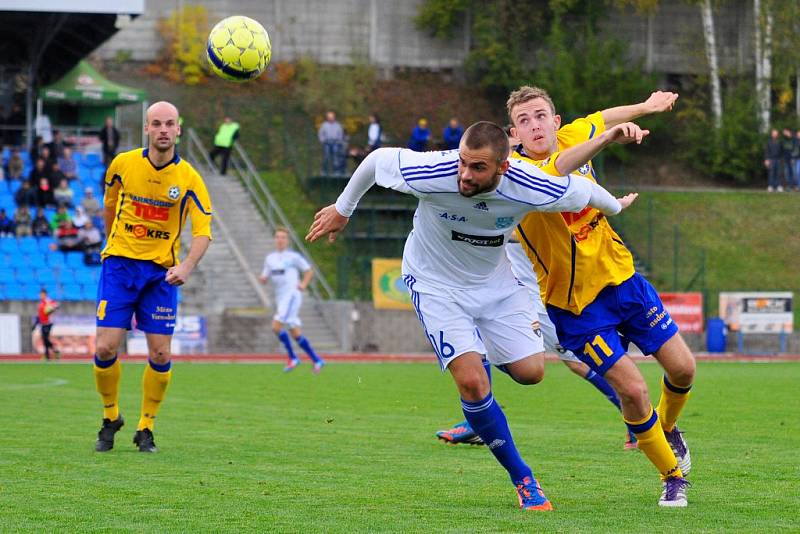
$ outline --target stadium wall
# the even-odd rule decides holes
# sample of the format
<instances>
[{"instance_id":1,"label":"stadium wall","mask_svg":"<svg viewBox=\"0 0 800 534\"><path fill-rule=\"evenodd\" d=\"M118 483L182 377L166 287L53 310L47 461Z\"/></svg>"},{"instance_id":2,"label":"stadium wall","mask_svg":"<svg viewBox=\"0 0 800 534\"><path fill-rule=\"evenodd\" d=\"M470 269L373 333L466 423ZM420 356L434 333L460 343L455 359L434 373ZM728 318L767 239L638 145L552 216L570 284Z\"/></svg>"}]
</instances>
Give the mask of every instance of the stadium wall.
<instances>
[{"instance_id":1,"label":"stadium wall","mask_svg":"<svg viewBox=\"0 0 800 534\"><path fill-rule=\"evenodd\" d=\"M416 29L413 21L422 0L244 0L233 2L222 0L196 0L193 4L207 6L210 22L235 14L247 15L262 22L269 31L273 45L273 61L292 61L305 56L325 64L349 64L364 60L385 69L404 68L449 69L460 67L469 50L471 38L466 24L448 41L436 39ZM603 30L610 35L621 36L628 40L633 58L642 60L647 70L666 73L689 74L707 71L702 42L702 25L699 7L682 1L662 2L654 15L637 14L632 8L616 11L603 23ZM101 59L128 57L137 61L153 61L163 45L157 30L158 19L168 16L183 4L182 0L159 2L148 0L144 14L134 20L120 21L120 31L95 52ZM752 64L753 27L750 3L729 2L714 9L720 68L741 70Z\"/></svg>"}]
</instances>

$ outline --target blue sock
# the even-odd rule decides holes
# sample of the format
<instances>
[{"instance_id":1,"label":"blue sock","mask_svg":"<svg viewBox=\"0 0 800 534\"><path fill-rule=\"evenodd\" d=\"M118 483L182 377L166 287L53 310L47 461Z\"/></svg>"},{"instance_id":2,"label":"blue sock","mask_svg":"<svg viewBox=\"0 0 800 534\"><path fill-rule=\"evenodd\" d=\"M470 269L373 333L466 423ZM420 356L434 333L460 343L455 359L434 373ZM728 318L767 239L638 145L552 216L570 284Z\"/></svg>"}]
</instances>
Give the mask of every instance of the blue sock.
<instances>
[{"instance_id":1,"label":"blue sock","mask_svg":"<svg viewBox=\"0 0 800 534\"><path fill-rule=\"evenodd\" d=\"M114 354L116 355L111 359L107 360L100 360L96 354L94 356L94 361L95 365L99 368L107 368L112 366L117 360L118 355Z\"/></svg>"},{"instance_id":2,"label":"blue sock","mask_svg":"<svg viewBox=\"0 0 800 534\"><path fill-rule=\"evenodd\" d=\"M315 363L320 363L321 359L315 352L310 343L306 337L302 335L295 339L298 344L309 356Z\"/></svg>"},{"instance_id":3,"label":"blue sock","mask_svg":"<svg viewBox=\"0 0 800 534\"><path fill-rule=\"evenodd\" d=\"M492 381L492 377L491 372L492 364L485 358L483 358L482 361L483 366L489 380L489 383L491 387Z\"/></svg>"},{"instance_id":4,"label":"blue sock","mask_svg":"<svg viewBox=\"0 0 800 534\"><path fill-rule=\"evenodd\" d=\"M593 385L597 389L606 396L609 401L615 405L621 411L621 406L620 401L616 393L610 384L600 375L590 369L584 378Z\"/></svg>"},{"instance_id":5,"label":"blue sock","mask_svg":"<svg viewBox=\"0 0 800 534\"><path fill-rule=\"evenodd\" d=\"M485 399L475 402L466 401L462 399L462 409L467 420L471 426L487 445L498 461L508 472L513 483L518 483L528 476L533 476L530 468L522 459L515 445L504 413L490 392Z\"/></svg>"},{"instance_id":6,"label":"blue sock","mask_svg":"<svg viewBox=\"0 0 800 534\"><path fill-rule=\"evenodd\" d=\"M285 330L281 330L277 335L277 336L286 349L290 359L293 360L299 360L295 353L292 346L291 341L289 334Z\"/></svg>"}]
</instances>

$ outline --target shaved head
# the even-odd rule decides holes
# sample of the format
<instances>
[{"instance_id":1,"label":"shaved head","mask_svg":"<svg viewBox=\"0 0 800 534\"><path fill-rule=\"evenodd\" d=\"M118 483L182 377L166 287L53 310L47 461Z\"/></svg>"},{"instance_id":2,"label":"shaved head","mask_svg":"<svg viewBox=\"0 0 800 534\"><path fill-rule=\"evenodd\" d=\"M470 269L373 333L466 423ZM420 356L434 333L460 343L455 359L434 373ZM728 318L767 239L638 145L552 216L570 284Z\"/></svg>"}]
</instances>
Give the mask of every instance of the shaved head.
<instances>
[{"instance_id":1,"label":"shaved head","mask_svg":"<svg viewBox=\"0 0 800 534\"><path fill-rule=\"evenodd\" d=\"M145 132L148 136L149 140L149 148L152 153L160 153L163 158L171 159L174 155L174 148L177 136L180 135L179 116L178 109L171 103L164 101L160 101L153 104L147 109L146 116Z\"/></svg>"}]
</instances>

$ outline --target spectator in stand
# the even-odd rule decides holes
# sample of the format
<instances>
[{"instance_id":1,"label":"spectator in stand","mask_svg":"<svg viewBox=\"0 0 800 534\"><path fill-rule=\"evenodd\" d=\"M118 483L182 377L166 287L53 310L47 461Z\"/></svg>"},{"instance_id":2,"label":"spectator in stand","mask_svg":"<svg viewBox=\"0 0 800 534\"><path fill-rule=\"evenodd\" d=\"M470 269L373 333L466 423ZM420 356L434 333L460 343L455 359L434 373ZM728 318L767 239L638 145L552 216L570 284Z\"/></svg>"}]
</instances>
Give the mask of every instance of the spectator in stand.
<instances>
[{"instance_id":1,"label":"spectator in stand","mask_svg":"<svg viewBox=\"0 0 800 534\"><path fill-rule=\"evenodd\" d=\"M238 123L233 121L230 117L226 116L220 125L214 139L214 148L210 153L211 160L216 166L216 158L221 155L222 158L219 166L220 174L225 175L227 170L230 156L234 144L239 137L240 127Z\"/></svg>"},{"instance_id":2,"label":"spectator in stand","mask_svg":"<svg viewBox=\"0 0 800 534\"><path fill-rule=\"evenodd\" d=\"M778 130L773 128L770 133L770 137L767 142L764 155L764 164L767 169L768 175L768 192L782 191L783 189L779 182L780 178L780 167L782 160L782 144L780 139Z\"/></svg>"},{"instance_id":3,"label":"spectator in stand","mask_svg":"<svg viewBox=\"0 0 800 534\"><path fill-rule=\"evenodd\" d=\"M10 145L17 147L22 144L22 133L25 123L25 115L20 105L14 104L7 119L7 124L14 129L8 137L7 135L7 140Z\"/></svg>"},{"instance_id":4,"label":"spectator in stand","mask_svg":"<svg viewBox=\"0 0 800 534\"><path fill-rule=\"evenodd\" d=\"M408 148L415 151L422 152L426 151L428 148L428 144L431 137L431 132L427 125L427 120L424 118L420 118L417 124L412 131L411 135L408 142Z\"/></svg>"},{"instance_id":5,"label":"spectator in stand","mask_svg":"<svg viewBox=\"0 0 800 534\"><path fill-rule=\"evenodd\" d=\"M89 217L94 219L94 218L102 215L101 210L100 204L98 200L93 194L93 189L90 187L86 187L84 192L84 196L81 202L81 206Z\"/></svg>"},{"instance_id":6,"label":"spectator in stand","mask_svg":"<svg viewBox=\"0 0 800 534\"><path fill-rule=\"evenodd\" d=\"M57 206L63 205L69 208L74 208L74 192L70 187L67 179L62 177L58 185L53 191L54 200Z\"/></svg>"},{"instance_id":7,"label":"spectator in stand","mask_svg":"<svg viewBox=\"0 0 800 534\"><path fill-rule=\"evenodd\" d=\"M29 209L27 205L22 205L17 208L14 216L15 232L17 237L26 237L32 235L32 221Z\"/></svg>"},{"instance_id":8,"label":"spectator in stand","mask_svg":"<svg viewBox=\"0 0 800 534\"><path fill-rule=\"evenodd\" d=\"M795 137L791 155L794 172L795 180L795 191L800 191L800 129L798 129L795 134Z\"/></svg>"},{"instance_id":9,"label":"spectator in stand","mask_svg":"<svg viewBox=\"0 0 800 534\"><path fill-rule=\"evenodd\" d=\"M103 156L103 163L106 169L117 152L120 141L120 134L114 125L113 120L110 116L105 118L105 124L99 135L102 146Z\"/></svg>"},{"instance_id":10,"label":"spectator in stand","mask_svg":"<svg viewBox=\"0 0 800 534\"><path fill-rule=\"evenodd\" d=\"M42 207L50 207L56 205L53 188L47 178L41 177L36 191L36 205Z\"/></svg>"},{"instance_id":11,"label":"spectator in stand","mask_svg":"<svg viewBox=\"0 0 800 534\"><path fill-rule=\"evenodd\" d=\"M24 163L17 148L12 149L10 157L7 164L7 171L6 175L8 180L23 180Z\"/></svg>"},{"instance_id":12,"label":"spectator in stand","mask_svg":"<svg viewBox=\"0 0 800 534\"><path fill-rule=\"evenodd\" d=\"M14 195L16 206L31 206L36 205L37 198L35 189L33 189L29 181L23 181L20 187Z\"/></svg>"},{"instance_id":13,"label":"spectator in stand","mask_svg":"<svg viewBox=\"0 0 800 534\"><path fill-rule=\"evenodd\" d=\"M41 136L42 139L45 145L50 145L53 141L53 131L51 122L48 115L42 114L41 115L37 115L34 121L34 126L37 136Z\"/></svg>"},{"instance_id":14,"label":"spectator in stand","mask_svg":"<svg viewBox=\"0 0 800 534\"><path fill-rule=\"evenodd\" d=\"M451 150L458 149L460 141L464 131L457 118L454 117L450 119L448 126L444 128L442 137L443 137L444 150Z\"/></svg>"},{"instance_id":15,"label":"spectator in stand","mask_svg":"<svg viewBox=\"0 0 800 534\"><path fill-rule=\"evenodd\" d=\"M375 150L381 146L383 132L382 131L382 126L378 114L374 113L369 116L369 125L367 135L367 140L366 153L365 155Z\"/></svg>"},{"instance_id":16,"label":"spectator in stand","mask_svg":"<svg viewBox=\"0 0 800 534\"><path fill-rule=\"evenodd\" d=\"M68 147L64 147L63 156L58 158L58 167L64 175L70 182L77 179L77 165L73 157L72 150Z\"/></svg>"},{"instance_id":17,"label":"spectator in stand","mask_svg":"<svg viewBox=\"0 0 800 534\"><path fill-rule=\"evenodd\" d=\"M52 152L50 146L45 145L41 147L40 158L44 160L44 171L46 175L50 178L52 174L54 166L57 161ZM54 188L56 184L52 184Z\"/></svg>"},{"instance_id":18,"label":"spectator in stand","mask_svg":"<svg viewBox=\"0 0 800 534\"><path fill-rule=\"evenodd\" d=\"M346 141L343 127L336 119L336 113L329 110L326 114L326 119L321 125L318 131L318 138L323 148L323 152L322 175L331 175L344 174L344 158L342 154L343 148Z\"/></svg>"},{"instance_id":19,"label":"spectator in stand","mask_svg":"<svg viewBox=\"0 0 800 534\"><path fill-rule=\"evenodd\" d=\"M41 158L42 149L44 146L44 142L41 136L37 135L33 144L30 150L30 161L35 162L40 156Z\"/></svg>"},{"instance_id":20,"label":"spectator in stand","mask_svg":"<svg viewBox=\"0 0 800 534\"><path fill-rule=\"evenodd\" d=\"M28 181L32 187L37 187L42 177L49 180L49 176L46 172L45 167L45 160L41 157L34 160L34 166L31 170L28 176Z\"/></svg>"},{"instance_id":21,"label":"spectator in stand","mask_svg":"<svg viewBox=\"0 0 800 534\"><path fill-rule=\"evenodd\" d=\"M14 222L8 216L6 212L5 208L0 208L0 237L13 237L15 234L15 226Z\"/></svg>"},{"instance_id":22,"label":"spectator in stand","mask_svg":"<svg viewBox=\"0 0 800 534\"><path fill-rule=\"evenodd\" d=\"M51 170L48 177L50 182L53 189L57 188L62 180L66 180L69 181L65 174L61 171L59 163L57 161L52 164Z\"/></svg>"},{"instance_id":23,"label":"spectator in stand","mask_svg":"<svg viewBox=\"0 0 800 534\"><path fill-rule=\"evenodd\" d=\"M87 220L84 226L78 230L78 237L83 250L88 256L94 254L99 254L102 247L103 238L99 229L89 220Z\"/></svg>"},{"instance_id":24,"label":"spectator in stand","mask_svg":"<svg viewBox=\"0 0 800 534\"><path fill-rule=\"evenodd\" d=\"M86 225L90 220L85 211L81 206L78 206L75 211L75 215L72 218L73 225L77 228L80 229Z\"/></svg>"},{"instance_id":25,"label":"spectator in stand","mask_svg":"<svg viewBox=\"0 0 800 534\"><path fill-rule=\"evenodd\" d=\"M83 251L83 246L79 237L79 231L73 224L71 219L68 219L56 232L56 243L51 245L51 249L56 249L63 252L78 251Z\"/></svg>"},{"instance_id":26,"label":"spectator in stand","mask_svg":"<svg viewBox=\"0 0 800 534\"><path fill-rule=\"evenodd\" d=\"M67 145L63 138L63 133L59 130L55 130L54 133L53 141L51 144L51 151L55 160L62 158L64 154L64 150Z\"/></svg>"},{"instance_id":27,"label":"spectator in stand","mask_svg":"<svg viewBox=\"0 0 800 534\"><path fill-rule=\"evenodd\" d=\"M71 217L67 210L66 206L59 206L56 213L51 221L51 228L54 233L60 228L64 226L66 222L71 220Z\"/></svg>"},{"instance_id":28,"label":"spectator in stand","mask_svg":"<svg viewBox=\"0 0 800 534\"><path fill-rule=\"evenodd\" d=\"M783 128L783 136L781 140L781 149L782 161L781 166L784 176L784 182L786 191L790 191L795 185L794 167L792 164L792 156L795 140L793 133L789 128Z\"/></svg>"},{"instance_id":29,"label":"spectator in stand","mask_svg":"<svg viewBox=\"0 0 800 534\"><path fill-rule=\"evenodd\" d=\"M36 237L44 237L52 235L52 232L50 224L44 212L44 208L37 207L32 223L32 234Z\"/></svg>"}]
</instances>

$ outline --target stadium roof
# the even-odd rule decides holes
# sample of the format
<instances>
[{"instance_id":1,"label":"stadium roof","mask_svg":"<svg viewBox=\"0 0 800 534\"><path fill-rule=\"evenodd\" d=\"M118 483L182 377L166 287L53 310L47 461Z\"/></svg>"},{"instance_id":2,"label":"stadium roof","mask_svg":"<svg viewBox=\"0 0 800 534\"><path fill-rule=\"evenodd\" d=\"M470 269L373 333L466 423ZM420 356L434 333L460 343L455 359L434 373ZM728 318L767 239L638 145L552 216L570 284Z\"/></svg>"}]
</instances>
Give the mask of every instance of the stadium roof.
<instances>
[{"instance_id":1,"label":"stadium roof","mask_svg":"<svg viewBox=\"0 0 800 534\"><path fill-rule=\"evenodd\" d=\"M51 83L59 79L82 59L113 35L117 30L116 23L118 15L139 15L144 9L144 0L116 0L112 1L86 0L81 2L48 0L0 0L0 62L5 66L21 68L25 72L32 64L36 71L37 82L44 84Z\"/></svg>"}]
</instances>

